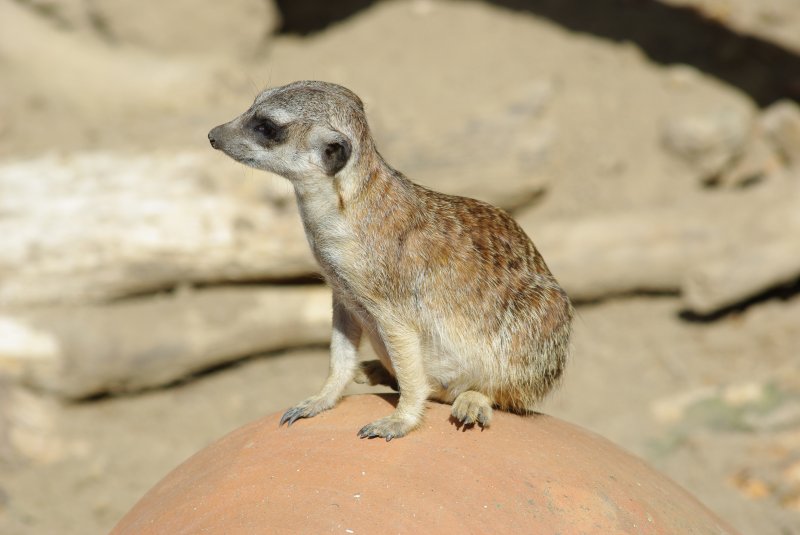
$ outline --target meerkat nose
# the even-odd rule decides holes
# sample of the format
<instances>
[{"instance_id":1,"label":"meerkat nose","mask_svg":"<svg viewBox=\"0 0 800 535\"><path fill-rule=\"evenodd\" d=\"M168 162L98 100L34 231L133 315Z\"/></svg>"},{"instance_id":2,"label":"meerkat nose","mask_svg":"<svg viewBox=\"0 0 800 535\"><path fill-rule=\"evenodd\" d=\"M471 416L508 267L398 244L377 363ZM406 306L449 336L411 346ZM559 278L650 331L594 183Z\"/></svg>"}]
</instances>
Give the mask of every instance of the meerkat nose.
<instances>
[{"instance_id":1,"label":"meerkat nose","mask_svg":"<svg viewBox=\"0 0 800 535\"><path fill-rule=\"evenodd\" d=\"M216 149L217 148L216 141L215 131L216 131L218 127L213 128L208 134L208 138L212 147Z\"/></svg>"}]
</instances>

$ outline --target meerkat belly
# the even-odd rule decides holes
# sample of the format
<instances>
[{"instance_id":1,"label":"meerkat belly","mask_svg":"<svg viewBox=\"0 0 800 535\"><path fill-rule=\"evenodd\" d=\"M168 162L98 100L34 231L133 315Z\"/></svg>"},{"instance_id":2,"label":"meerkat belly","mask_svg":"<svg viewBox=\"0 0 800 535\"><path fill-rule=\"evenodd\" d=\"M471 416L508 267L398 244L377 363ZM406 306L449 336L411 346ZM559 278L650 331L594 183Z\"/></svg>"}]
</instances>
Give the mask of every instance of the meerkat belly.
<instances>
[{"instance_id":1,"label":"meerkat belly","mask_svg":"<svg viewBox=\"0 0 800 535\"><path fill-rule=\"evenodd\" d=\"M475 360L463 353L459 354L457 349L450 344L442 342L440 336L431 329L424 325L419 333L421 340L420 345L425 372L431 391L431 397L444 402L450 402L461 392L468 389L477 382L477 371L469 363ZM352 304L348 307L360 323L377 357L391 374L395 375L393 363L380 329L374 317L363 307L358 304Z\"/></svg>"},{"instance_id":2,"label":"meerkat belly","mask_svg":"<svg viewBox=\"0 0 800 535\"><path fill-rule=\"evenodd\" d=\"M490 362L492 358L485 343L472 337L469 332L456 332L448 328L447 322L432 321L428 326L424 347L426 371L433 390L432 397L449 403L463 391L477 389L482 390L493 383L494 365Z\"/></svg>"}]
</instances>

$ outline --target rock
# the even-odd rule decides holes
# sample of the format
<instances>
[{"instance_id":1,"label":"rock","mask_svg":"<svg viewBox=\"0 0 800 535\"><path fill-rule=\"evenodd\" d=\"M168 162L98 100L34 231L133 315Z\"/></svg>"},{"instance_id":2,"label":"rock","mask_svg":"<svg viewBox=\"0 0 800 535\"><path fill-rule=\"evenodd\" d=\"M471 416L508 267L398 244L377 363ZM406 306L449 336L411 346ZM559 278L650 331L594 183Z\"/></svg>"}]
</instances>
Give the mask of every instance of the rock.
<instances>
[{"instance_id":1,"label":"rock","mask_svg":"<svg viewBox=\"0 0 800 535\"><path fill-rule=\"evenodd\" d=\"M0 32L0 57L2 61L4 82L18 106L30 108L32 102L39 107L53 107L52 114L60 113L64 108L73 113L63 119L74 132L99 114L108 122L109 116L121 114L127 120L137 112L173 113L189 104L207 103L218 89L215 80L221 77L234 86L240 83L243 76L220 62L213 62L205 58L160 58L130 47L112 46L91 34L64 31L16 2L1 2L0 17L4 26L15 30ZM77 113L81 113L81 121L69 120Z\"/></svg>"},{"instance_id":2,"label":"rock","mask_svg":"<svg viewBox=\"0 0 800 535\"><path fill-rule=\"evenodd\" d=\"M446 193L476 198L512 211L525 207L542 195L549 184L549 179L541 173L541 164L550 154L555 136L555 127L542 118L556 90L554 82L550 80L539 80L522 86L502 104L472 114L459 126L436 136L420 136L415 144L403 143L389 143L396 165L413 180L423 185ZM491 187L500 183L503 187ZM397 134L389 139L402 136Z\"/></svg>"},{"instance_id":3,"label":"rock","mask_svg":"<svg viewBox=\"0 0 800 535\"><path fill-rule=\"evenodd\" d=\"M233 531L255 531L266 525L274 532L355 533L395 531L456 533L460 532L511 533L522 529L534 533L736 533L678 485L602 437L542 414L524 417L498 411L489 430L459 430L449 421L450 407L429 402L423 425L408 436L390 442L358 439L355 433L363 424L390 413L397 397L367 396L346 397L335 409L288 427L278 427L279 413L239 429L198 453L165 477L130 510L110 533L116 535L173 532L229 533Z\"/></svg>"},{"instance_id":4,"label":"rock","mask_svg":"<svg viewBox=\"0 0 800 535\"><path fill-rule=\"evenodd\" d=\"M701 74L680 90L668 82L669 74L631 46L622 51L620 44L594 39L575 39L575 34L543 17L525 16L492 3L478 2L460 3L434 2L434 9L421 18L410 2L377 2L370 9L303 42L277 39L267 65L276 85L311 76L341 82L363 98L379 149L391 164L414 180L445 191L441 181L487 183L510 198L509 184L520 191L519 199L510 199L515 212L536 200L545 220L557 215L620 210L654 202L675 201L696 189L696 173L686 173L686 164L664 151L659 142L659 124L665 114L692 115L708 109L722 109L749 117L755 106L746 96ZM353 48L369 49L369 55L330 54L330 50L345 50ZM614 178L596 177L602 167L610 167ZM405 29L414 33L414 40L399 38ZM546 185L545 196L536 197ZM520 186L529 183L527 193Z\"/></svg>"},{"instance_id":5,"label":"rock","mask_svg":"<svg viewBox=\"0 0 800 535\"><path fill-rule=\"evenodd\" d=\"M11 378L20 378L32 361L41 362L39 361L51 362L58 358L59 352L58 342L50 333L39 331L27 324L14 318L0 315L0 377Z\"/></svg>"},{"instance_id":6,"label":"rock","mask_svg":"<svg viewBox=\"0 0 800 535\"><path fill-rule=\"evenodd\" d=\"M70 445L58 434L58 408L55 401L34 394L0 376L0 462L16 463L29 462L46 465L63 459L68 453Z\"/></svg>"},{"instance_id":7,"label":"rock","mask_svg":"<svg viewBox=\"0 0 800 535\"><path fill-rule=\"evenodd\" d=\"M692 166L699 170L701 178L704 182L714 181L742 152L751 130L752 119L738 111L723 110L707 116L683 116L667 119L663 125L662 140L666 148Z\"/></svg>"},{"instance_id":8,"label":"rock","mask_svg":"<svg viewBox=\"0 0 800 535\"><path fill-rule=\"evenodd\" d=\"M762 500L772 495L772 491L764 480L755 477L746 470L741 470L730 478L730 483L751 500Z\"/></svg>"},{"instance_id":9,"label":"rock","mask_svg":"<svg viewBox=\"0 0 800 535\"><path fill-rule=\"evenodd\" d=\"M763 112L760 122L767 136L787 164L791 166L800 166L800 105L793 101L783 100L772 105Z\"/></svg>"},{"instance_id":10,"label":"rock","mask_svg":"<svg viewBox=\"0 0 800 535\"><path fill-rule=\"evenodd\" d=\"M800 53L800 19L796 16L795 5L791 0L762 0L758 2L751 2L744 0L660 0L660 2L687 8L705 18L723 26L733 33L744 36L749 40L756 41L762 40L775 48L796 54Z\"/></svg>"},{"instance_id":11,"label":"rock","mask_svg":"<svg viewBox=\"0 0 800 535\"><path fill-rule=\"evenodd\" d=\"M91 15L88 8L87 0L28 0L27 2L18 2L38 15L53 22L58 28L73 30L79 29L84 30L90 28L92 24Z\"/></svg>"},{"instance_id":12,"label":"rock","mask_svg":"<svg viewBox=\"0 0 800 535\"><path fill-rule=\"evenodd\" d=\"M9 379L0 374L0 462L9 463L15 461L16 452L11 444L10 435L11 424L10 397L10 392L14 385ZM0 508L1 513L3 508Z\"/></svg>"},{"instance_id":13,"label":"rock","mask_svg":"<svg viewBox=\"0 0 800 535\"><path fill-rule=\"evenodd\" d=\"M784 170L784 165L772 144L765 139L762 132L757 128L757 132L752 135L743 150L741 156L719 175L716 181L709 183L711 185L730 188L748 187L764 180L778 176Z\"/></svg>"},{"instance_id":14,"label":"rock","mask_svg":"<svg viewBox=\"0 0 800 535\"><path fill-rule=\"evenodd\" d=\"M170 295L132 299L104 305L60 307L20 312L12 319L47 341L48 358L41 358L42 344L32 344L27 355L22 348L17 349L18 377L28 386L65 398L76 399L104 393L129 392L169 384L197 372L251 355L292 347L327 344L330 338L331 292L323 286L263 287L244 287L189 290Z\"/></svg>"},{"instance_id":15,"label":"rock","mask_svg":"<svg viewBox=\"0 0 800 535\"><path fill-rule=\"evenodd\" d=\"M236 0L225 3L224 8L215 2L179 1L168 2L120 0L32 0L23 4L36 14L54 23L56 27L79 32L91 37L118 45L140 47L156 53L233 56L251 56L266 44L269 37L279 25L279 13L272 0Z\"/></svg>"},{"instance_id":16,"label":"rock","mask_svg":"<svg viewBox=\"0 0 800 535\"><path fill-rule=\"evenodd\" d=\"M100 302L119 297L170 288L182 283L285 278L310 274L317 270L302 228L292 194L281 180L261 172L241 178L242 169L209 150L209 152L129 156L110 153L87 153L65 158L50 156L0 166L0 233L6 237L0 252L0 308L38 304Z\"/></svg>"},{"instance_id":17,"label":"rock","mask_svg":"<svg viewBox=\"0 0 800 535\"><path fill-rule=\"evenodd\" d=\"M93 18L102 24L102 30L113 41L142 47L160 53L205 54L239 56L251 56L262 47L280 22L277 9L272 0L234 0L221 4L212 0L174 0L169 2L126 0L86 0Z\"/></svg>"}]
</instances>

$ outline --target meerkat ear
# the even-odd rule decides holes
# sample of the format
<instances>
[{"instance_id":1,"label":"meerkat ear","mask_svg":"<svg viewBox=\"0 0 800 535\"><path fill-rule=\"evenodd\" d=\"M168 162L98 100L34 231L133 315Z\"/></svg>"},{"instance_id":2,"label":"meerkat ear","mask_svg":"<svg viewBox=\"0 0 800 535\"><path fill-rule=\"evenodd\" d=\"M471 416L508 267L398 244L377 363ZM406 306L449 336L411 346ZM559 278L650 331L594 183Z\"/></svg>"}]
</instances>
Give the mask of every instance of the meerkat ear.
<instances>
[{"instance_id":1,"label":"meerkat ear","mask_svg":"<svg viewBox=\"0 0 800 535\"><path fill-rule=\"evenodd\" d=\"M342 135L335 140L327 142L324 146L321 159L326 172L329 176L333 176L341 170L345 166L349 159L352 151L350 142Z\"/></svg>"}]
</instances>

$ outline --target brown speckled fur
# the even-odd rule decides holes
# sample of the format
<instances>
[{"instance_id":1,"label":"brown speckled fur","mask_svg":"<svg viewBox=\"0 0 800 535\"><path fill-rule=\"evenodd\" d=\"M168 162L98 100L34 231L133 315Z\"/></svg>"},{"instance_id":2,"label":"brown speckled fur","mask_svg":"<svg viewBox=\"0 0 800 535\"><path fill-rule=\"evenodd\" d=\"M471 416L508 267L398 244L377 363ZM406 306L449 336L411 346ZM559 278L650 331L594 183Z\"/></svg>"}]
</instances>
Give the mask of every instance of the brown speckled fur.
<instances>
[{"instance_id":1,"label":"brown speckled fur","mask_svg":"<svg viewBox=\"0 0 800 535\"><path fill-rule=\"evenodd\" d=\"M247 165L281 174L293 183L309 243L333 292L334 328L331 346L331 370L321 392L286 412L283 421L290 423L333 407L349 380L399 385L400 401L394 414L361 428L360 437L401 437L420 423L426 398L453 404L453 417L461 423L489 425L493 407L527 413L558 382L565 364L573 309L530 239L507 213L481 201L442 194L415 184L387 164L374 147L360 98L345 88L322 82L300 82L264 91L243 115L209 133L214 146ZM369 337L383 365L357 362L357 348L363 333ZM265 117L282 129L269 140L252 129ZM346 161L327 154L346 154Z\"/></svg>"}]
</instances>

